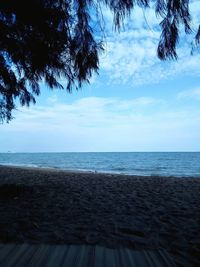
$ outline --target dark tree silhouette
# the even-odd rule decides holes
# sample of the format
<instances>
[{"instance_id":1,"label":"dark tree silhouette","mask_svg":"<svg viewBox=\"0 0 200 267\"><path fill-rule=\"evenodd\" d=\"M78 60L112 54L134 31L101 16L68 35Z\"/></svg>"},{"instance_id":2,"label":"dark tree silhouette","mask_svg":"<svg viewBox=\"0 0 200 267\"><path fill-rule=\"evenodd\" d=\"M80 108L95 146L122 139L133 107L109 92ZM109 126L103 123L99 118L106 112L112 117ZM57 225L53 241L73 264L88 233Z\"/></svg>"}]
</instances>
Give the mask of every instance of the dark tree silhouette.
<instances>
[{"instance_id":1,"label":"dark tree silhouette","mask_svg":"<svg viewBox=\"0 0 200 267\"><path fill-rule=\"evenodd\" d=\"M102 43L93 31L93 27L94 23L91 18L91 14L96 14L96 18L100 29L104 30L101 26L102 16L102 9L106 6L113 12L114 24L116 29L120 29L124 18L130 14L136 4L143 8L147 8L152 1L155 6L155 12L163 19L161 23L162 32L158 48L158 57L163 60L168 58L177 59L176 48L179 35L179 27L184 24L186 34L191 32L190 26L191 18L189 12L189 0L98 0L16 0L0 0L0 121L9 121L12 117L12 111L15 107L15 101L19 100L21 105L28 105L32 102L35 103L34 96L40 93L39 83L43 81L51 88L57 87L63 88L62 84L58 82L62 76L67 82L67 90L71 91L73 87L77 88L81 87L82 83L89 80L93 72L97 72L99 63L99 54L103 47ZM200 27L196 35L196 42L200 41Z\"/></svg>"}]
</instances>

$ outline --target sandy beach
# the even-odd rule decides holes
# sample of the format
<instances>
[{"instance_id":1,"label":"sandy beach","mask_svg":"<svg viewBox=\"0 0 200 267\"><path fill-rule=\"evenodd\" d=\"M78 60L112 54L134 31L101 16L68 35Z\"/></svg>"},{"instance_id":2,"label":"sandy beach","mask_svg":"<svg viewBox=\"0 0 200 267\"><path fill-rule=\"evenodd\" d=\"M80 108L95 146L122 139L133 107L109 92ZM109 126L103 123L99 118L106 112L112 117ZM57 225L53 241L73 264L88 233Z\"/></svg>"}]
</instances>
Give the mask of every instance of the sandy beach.
<instances>
[{"instance_id":1,"label":"sandy beach","mask_svg":"<svg viewBox=\"0 0 200 267\"><path fill-rule=\"evenodd\" d=\"M124 246L135 249L141 249L145 248L152 249L163 248L167 250L179 266L200 266L200 178L149 177L91 173L71 172L49 169L25 168L0 166L0 242L11 242L48 243L97 244L112 247Z\"/></svg>"}]
</instances>

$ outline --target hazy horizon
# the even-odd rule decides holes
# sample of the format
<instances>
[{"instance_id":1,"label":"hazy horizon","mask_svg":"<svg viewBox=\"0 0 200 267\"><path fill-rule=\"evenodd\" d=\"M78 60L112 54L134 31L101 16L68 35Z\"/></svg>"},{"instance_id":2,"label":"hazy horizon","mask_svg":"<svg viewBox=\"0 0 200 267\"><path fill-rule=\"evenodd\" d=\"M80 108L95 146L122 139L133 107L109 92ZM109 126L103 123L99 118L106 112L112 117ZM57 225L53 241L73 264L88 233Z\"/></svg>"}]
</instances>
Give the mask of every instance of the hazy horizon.
<instances>
[{"instance_id":1,"label":"hazy horizon","mask_svg":"<svg viewBox=\"0 0 200 267\"><path fill-rule=\"evenodd\" d=\"M0 151L0 154L9 153L22 154L29 153L33 154L42 153L200 153L200 151L33 151L35 152L27 151Z\"/></svg>"}]
</instances>

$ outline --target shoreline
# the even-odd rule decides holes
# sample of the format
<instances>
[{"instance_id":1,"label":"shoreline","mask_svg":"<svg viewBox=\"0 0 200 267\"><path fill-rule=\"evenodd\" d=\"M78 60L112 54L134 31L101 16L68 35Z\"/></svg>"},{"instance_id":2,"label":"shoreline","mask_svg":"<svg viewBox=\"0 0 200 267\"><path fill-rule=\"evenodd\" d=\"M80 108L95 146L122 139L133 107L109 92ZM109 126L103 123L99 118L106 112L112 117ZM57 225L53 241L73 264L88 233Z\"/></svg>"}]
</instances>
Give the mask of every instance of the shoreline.
<instances>
[{"instance_id":1,"label":"shoreline","mask_svg":"<svg viewBox=\"0 0 200 267\"><path fill-rule=\"evenodd\" d=\"M146 178L151 177L155 177L159 178L159 177L163 178L186 179L200 179L200 175L196 176L189 176L191 175L186 176L180 175L181 176L171 175L159 175L155 174L147 175L130 174L121 172L103 171L91 170L67 169L55 167L51 167L43 166L45 167L39 166L20 165L10 164L4 164L0 163L0 168L4 167L7 168L25 169L34 171L34 170L38 171L42 170L46 171L59 172L71 174L95 174L104 175L119 176L138 177Z\"/></svg>"},{"instance_id":2,"label":"shoreline","mask_svg":"<svg viewBox=\"0 0 200 267\"><path fill-rule=\"evenodd\" d=\"M125 246L134 249L166 249L170 254L177 264L184 266L200 266L200 240L199 236L200 226L200 178L163 177L159 176L140 176L86 172L74 172L57 169L41 168L19 167L0 165L0 242L32 243L77 244L97 244L109 247Z\"/></svg>"}]
</instances>

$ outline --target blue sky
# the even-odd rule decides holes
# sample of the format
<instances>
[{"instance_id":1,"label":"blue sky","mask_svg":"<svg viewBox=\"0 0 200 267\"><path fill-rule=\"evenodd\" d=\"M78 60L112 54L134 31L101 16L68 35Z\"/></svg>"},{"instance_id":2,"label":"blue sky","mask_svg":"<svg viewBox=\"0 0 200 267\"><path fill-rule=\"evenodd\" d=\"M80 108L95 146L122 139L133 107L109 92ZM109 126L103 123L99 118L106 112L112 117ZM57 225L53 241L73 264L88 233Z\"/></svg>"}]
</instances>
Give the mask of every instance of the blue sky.
<instances>
[{"instance_id":1,"label":"blue sky","mask_svg":"<svg viewBox=\"0 0 200 267\"><path fill-rule=\"evenodd\" d=\"M192 57L190 53L192 36L186 39L183 34L178 49L179 60L176 62L172 61L162 62L156 57L156 48L158 43L160 32L158 25L159 19L155 15L153 9L144 11L136 7L134 13L125 22L125 28L120 34L112 33L112 15L108 10L104 10L106 25L106 38L105 53L101 55L99 75L94 75L91 80L90 85L83 86L82 90L69 94L64 91L55 90L51 91L42 84L42 93L37 99L37 104L27 108L18 107L18 111L14 113L15 119L8 124L0 125L0 152L5 152L9 150L15 152L34 152L89 151L200 151L200 52L196 51ZM193 27L195 30L199 22L200 12L197 0L191 2L191 12L193 16Z\"/></svg>"}]
</instances>

